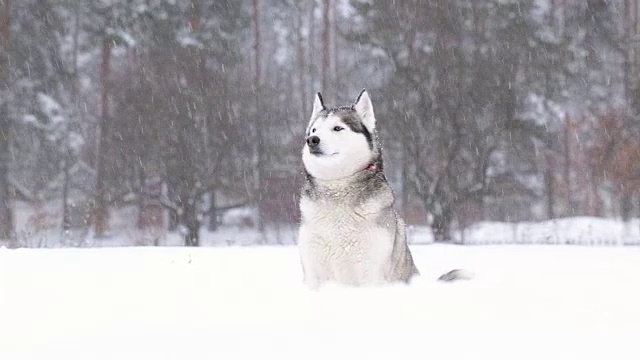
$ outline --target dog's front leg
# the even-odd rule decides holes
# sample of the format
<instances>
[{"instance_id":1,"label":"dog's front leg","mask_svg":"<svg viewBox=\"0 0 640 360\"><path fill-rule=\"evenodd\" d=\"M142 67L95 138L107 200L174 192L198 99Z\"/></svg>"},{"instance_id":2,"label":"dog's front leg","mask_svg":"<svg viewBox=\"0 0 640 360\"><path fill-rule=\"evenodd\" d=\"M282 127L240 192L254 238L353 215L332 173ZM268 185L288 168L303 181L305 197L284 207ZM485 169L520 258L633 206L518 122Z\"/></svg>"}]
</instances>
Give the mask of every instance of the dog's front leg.
<instances>
[{"instance_id":1,"label":"dog's front leg","mask_svg":"<svg viewBox=\"0 0 640 360\"><path fill-rule=\"evenodd\" d=\"M303 282L309 289L315 290L319 288L321 283L319 278L317 272L313 271L309 265L309 264L305 265L305 260L301 259L301 263L303 275Z\"/></svg>"}]
</instances>

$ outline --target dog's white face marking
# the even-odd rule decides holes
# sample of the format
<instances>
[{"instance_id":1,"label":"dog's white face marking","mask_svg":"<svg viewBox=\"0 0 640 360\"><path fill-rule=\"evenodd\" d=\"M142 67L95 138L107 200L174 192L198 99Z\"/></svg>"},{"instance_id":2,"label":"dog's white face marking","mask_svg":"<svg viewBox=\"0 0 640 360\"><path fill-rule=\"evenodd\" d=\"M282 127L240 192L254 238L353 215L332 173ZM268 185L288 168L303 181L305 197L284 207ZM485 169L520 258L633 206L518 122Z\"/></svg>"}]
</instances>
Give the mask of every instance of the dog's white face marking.
<instances>
[{"instance_id":1,"label":"dog's white face marking","mask_svg":"<svg viewBox=\"0 0 640 360\"><path fill-rule=\"evenodd\" d=\"M329 113L327 117L320 117L310 123L308 134L310 138L316 135L320 142L312 149L307 142L303 149L303 161L308 172L314 177L321 180L335 180L347 177L365 168L372 160L373 155L366 137L361 133L356 133L337 116L333 113Z\"/></svg>"}]
</instances>

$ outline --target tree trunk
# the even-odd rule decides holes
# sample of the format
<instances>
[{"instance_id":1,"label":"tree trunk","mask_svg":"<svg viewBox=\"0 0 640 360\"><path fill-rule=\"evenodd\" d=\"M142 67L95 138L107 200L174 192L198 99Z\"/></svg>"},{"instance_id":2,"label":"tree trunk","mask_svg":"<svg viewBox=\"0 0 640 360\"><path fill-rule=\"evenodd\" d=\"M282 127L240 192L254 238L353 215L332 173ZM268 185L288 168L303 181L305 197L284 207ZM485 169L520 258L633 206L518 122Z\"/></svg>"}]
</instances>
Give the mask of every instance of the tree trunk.
<instances>
[{"instance_id":1,"label":"tree trunk","mask_svg":"<svg viewBox=\"0 0 640 360\"><path fill-rule=\"evenodd\" d=\"M332 58L331 60L332 64L332 68L331 73L333 74L333 78L332 89L339 93L342 89L342 82L341 84L342 77L339 72L341 69L338 64L339 60L339 56L338 35L338 23L336 18L337 10L337 0L332 2L332 6L331 10L332 14L330 22L332 31L331 38L332 48L331 46Z\"/></svg>"},{"instance_id":2,"label":"tree trunk","mask_svg":"<svg viewBox=\"0 0 640 360\"><path fill-rule=\"evenodd\" d=\"M317 71L316 70L316 43L316 21L315 16L316 4L316 0L310 1L309 20L309 30L307 50L307 72L309 75L309 82L308 93L313 95L317 91L316 76Z\"/></svg>"},{"instance_id":3,"label":"tree trunk","mask_svg":"<svg viewBox=\"0 0 640 360\"><path fill-rule=\"evenodd\" d=\"M79 104L78 98L79 96L79 68L78 61L80 40L79 42L80 30L80 7L75 5L74 10L74 19L73 42L73 74L72 91L74 103L77 107Z\"/></svg>"},{"instance_id":4,"label":"tree trunk","mask_svg":"<svg viewBox=\"0 0 640 360\"><path fill-rule=\"evenodd\" d=\"M190 4L191 8L191 16L188 23L189 27L192 31L196 31L199 29L201 20L201 13L200 0L191 0Z\"/></svg>"},{"instance_id":5,"label":"tree trunk","mask_svg":"<svg viewBox=\"0 0 640 360\"><path fill-rule=\"evenodd\" d=\"M323 16L323 24L322 43L323 47L322 66L322 91L327 92L329 91L330 72L330 35L331 25L330 20L331 0L325 0Z\"/></svg>"},{"instance_id":6,"label":"tree trunk","mask_svg":"<svg viewBox=\"0 0 640 360\"><path fill-rule=\"evenodd\" d=\"M13 212L10 205L9 176L10 152L11 120L9 117L9 113L6 103L0 106L0 238L5 239L12 237L14 235ZM6 92L9 86L9 61L7 52L7 48L10 38L10 0L0 0L0 92Z\"/></svg>"},{"instance_id":7,"label":"tree trunk","mask_svg":"<svg viewBox=\"0 0 640 360\"><path fill-rule=\"evenodd\" d=\"M210 192L210 201L209 220L208 229L210 232L214 232L218 230L218 214L216 202L216 197L215 190Z\"/></svg>"},{"instance_id":8,"label":"tree trunk","mask_svg":"<svg viewBox=\"0 0 640 360\"><path fill-rule=\"evenodd\" d=\"M406 147L402 146L401 172L401 204L402 216L406 219L408 215L410 207L409 200L409 181L408 177L409 171L408 157L406 153Z\"/></svg>"},{"instance_id":9,"label":"tree trunk","mask_svg":"<svg viewBox=\"0 0 640 360\"><path fill-rule=\"evenodd\" d=\"M189 201L183 203L182 223L186 228L185 239L185 246L192 246L196 247L200 245L199 232L200 223L197 217L197 209L194 202Z\"/></svg>"},{"instance_id":10,"label":"tree trunk","mask_svg":"<svg viewBox=\"0 0 640 360\"><path fill-rule=\"evenodd\" d=\"M169 209L168 214L168 229L170 232L174 232L178 229L179 221L179 216L176 210L172 209Z\"/></svg>"},{"instance_id":11,"label":"tree trunk","mask_svg":"<svg viewBox=\"0 0 640 360\"><path fill-rule=\"evenodd\" d=\"M254 79L254 84L257 88L261 81L261 38L260 15L260 0L253 0L253 15L254 37L254 42L253 46L254 52L254 72L255 70Z\"/></svg>"},{"instance_id":12,"label":"tree trunk","mask_svg":"<svg viewBox=\"0 0 640 360\"><path fill-rule=\"evenodd\" d=\"M572 138L571 133L575 128L571 119L569 115L565 115L565 122L563 138L564 148L564 175L566 187L567 203L567 215L573 216L576 212L576 209L574 209L574 203L572 191L573 189L571 178L571 171L573 168L571 145L572 145Z\"/></svg>"},{"instance_id":13,"label":"tree trunk","mask_svg":"<svg viewBox=\"0 0 640 360\"><path fill-rule=\"evenodd\" d=\"M628 189L624 188L622 192L621 201L621 206L620 211L621 217L624 222L626 222L630 221L633 208L632 195L630 191Z\"/></svg>"},{"instance_id":14,"label":"tree trunk","mask_svg":"<svg viewBox=\"0 0 640 360\"><path fill-rule=\"evenodd\" d=\"M602 210L600 198L598 191L598 182L595 176L591 170L589 177L589 197L591 201L588 203L590 204L589 211L589 215L594 216L601 216Z\"/></svg>"},{"instance_id":15,"label":"tree trunk","mask_svg":"<svg viewBox=\"0 0 640 360\"><path fill-rule=\"evenodd\" d=\"M10 205L9 174L11 120L7 117L9 116L7 106L3 104L0 107L0 239L6 239L10 238L14 235L13 212Z\"/></svg>"},{"instance_id":16,"label":"tree trunk","mask_svg":"<svg viewBox=\"0 0 640 360\"><path fill-rule=\"evenodd\" d=\"M306 113L309 109L307 109L306 73L307 73L305 57L305 53L302 30L303 24L302 12L300 12L297 17L296 32L296 46L298 81L299 94L301 102L301 115L303 119L305 117Z\"/></svg>"},{"instance_id":17,"label":"tree trunk","mask_svg":"<svg viewBox=\"0 0 640 360\"><path fill-rule=\"evenodd\" d=\"M66 158L63 165L63 172L64 180L63 178L62 197L62 213L62 230L63 236L67 235L71 227L70 211L68 198L69 196L69 183L70 179L69 175L70 165L70 157L67 150Z\"/></svg>"},{"instance_id":18,"label":"tree trunk","mask_svg":"<svg viewBox=\"0 0 640 360\"><path fill-rule=\"evenodd\" d=\"M69 147L69 136L70 130L67 126L65 133L66 137L65 142L66 149L63 172L62 204L63 208L62 223L62 229L63 235L67 235L71 227L71 215L69 205L69 190L70 176L69 171L75 160L72 151ZM80 7L76 6L74 10L73 51L72 89L73 103L78 110L79 108L79 87L78 82L79 74L78 67L79 45L80 23Z\"/></svg>"},{"instance_id":19,"label":"tree trunk","mask_svg":"<svg viewBox=\"0 0 640 360\"><path fill-rule=\"evenodd\" d=\"M447 210L442 212L438 214L433 214L433 219L431 227L434 237L434 242L447 242L451 240L451 230L453 219L452 212Z\"/></svg>"},{"instance_id":20,"label":"tree trunk","mask_svg":"<svg viewBox=\"0 0 640 360\"><path fill-rule=\"evenodd\" d=\"M624 89L624 96L628 103L632 103L633 90L634 62L634 49L632 45L625 48L623 68L624 76L623 75ZM635 8L636 0L625 0L624 5L624 15L625 13L624 28L625 36L628 40L632 38L636 29L636 19Z\"/></svg>"},{"instance_id":21,"label":"tree trunk","mask_svg":"<svg viewBox=\"0 0 640 360\"><path fill-rule=\"evenodd\" d=\"M146 212L147 199L149 195L148 192L146 177L144 170L142 168L138 170L138 179L140 186L137 199L136 200L136 204L138 208L138 217L136 227L139 229L144 229L149 224Z\"/></svg>"},{"instance_id":22,"label":"tree trunk","mask_svg":"<svg viewBox=\"0 0 640 360\"><path fill-rule=\"evenodd\" d=\"M95 237L103 237L107 229L108 217L108 208L106 196L106 184L105 180L106 174L106 164L108 144L109 118L109 82L111 55L113 44L111 40L106 37L103 39L102 50L101 81L102 85L100 133L98 145L96 184L95 217Z\"/></svg>"},{"instance_id":23,"label":"tree trunk","mask_svg":"<svg viewBox=\"0 0 640 360\"><path fill-rule=\"evenodd\" d=\"M549 220L555 218L555 193L554 188L555 186L553 178L553 160L551 155L547 153L546 158L546 165L544 173L544 177L546 193L547 209L547 216Z\"/></svg>"},{"instance_id":24,"label":"tree trunk","mask_svg":"<svg viewBox=\"0 0 640 360\"><path fill-rule=\"evenodd\" d=\"M260 12L260 0L253 0L253 13L254 41L253 48L254 52L255 68L254 80L253 84L255 96L256 128L254 148L256 162L255 167L255 189L254 193L256 203L258 210L258 229L262 235L265 228L263 212L264 212L263 205L264 198L263 194L264 186L264 146L264 114L261 113L261 105L260 92L262 78L261 71L261 51L262 45L261 41Z\"/></svg>"}]
</instances>

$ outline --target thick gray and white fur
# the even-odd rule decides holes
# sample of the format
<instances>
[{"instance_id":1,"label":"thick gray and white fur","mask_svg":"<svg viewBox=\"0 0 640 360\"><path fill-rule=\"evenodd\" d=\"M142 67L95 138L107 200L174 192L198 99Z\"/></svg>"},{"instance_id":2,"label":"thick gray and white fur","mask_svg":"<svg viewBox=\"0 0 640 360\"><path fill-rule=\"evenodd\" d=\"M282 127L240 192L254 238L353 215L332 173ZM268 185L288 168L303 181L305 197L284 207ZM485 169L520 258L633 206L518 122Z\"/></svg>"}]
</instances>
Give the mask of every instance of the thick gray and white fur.
<instances>
[{"instance_id":1,"label":"thick gray and white fur","mask_svg":"<svg viewBox=\"0 0 640 360\"><path fill-rule=\"evenodd\" d=\"M382 154L376 131L376 121L371 100L367 92L363 90L353 105L327 109L320 93L316 95L310 120L307 128L302 155L306 177L300 200L301 220L298 243L305 284L315 289L328 282L355 286L365 286L408 282L419 273L407 243L405 224L394 209L394 195L384 173Z\"/></svg>"}]
</instances>

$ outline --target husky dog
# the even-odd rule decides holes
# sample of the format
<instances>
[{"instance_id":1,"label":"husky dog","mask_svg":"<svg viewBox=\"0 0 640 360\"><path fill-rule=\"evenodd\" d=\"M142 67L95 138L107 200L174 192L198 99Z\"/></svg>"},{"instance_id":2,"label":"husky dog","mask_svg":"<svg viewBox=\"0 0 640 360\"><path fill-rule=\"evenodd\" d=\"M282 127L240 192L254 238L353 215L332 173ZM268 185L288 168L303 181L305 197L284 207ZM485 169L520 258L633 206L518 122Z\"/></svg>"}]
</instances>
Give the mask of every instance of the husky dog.
<instances>
[{"instance_id":1,"label":"husky dog","mask_svg":"<svg viewBox=\"0 0 640 360\"><path fill-rule=\"evenodd\" d=\"M364 89L353 105L334 108L326 108L320 93L316 95L302 153L306 177L300 204L302 218L298 242L305 284L314 289L327 282L356 286L385 284L396 282L409 282L413 276L419 274L406 240L405 224L393 208L394 194L384 174L381 150L376 131L376 120L369 95Z\"/></svg>"}]
</instances>

